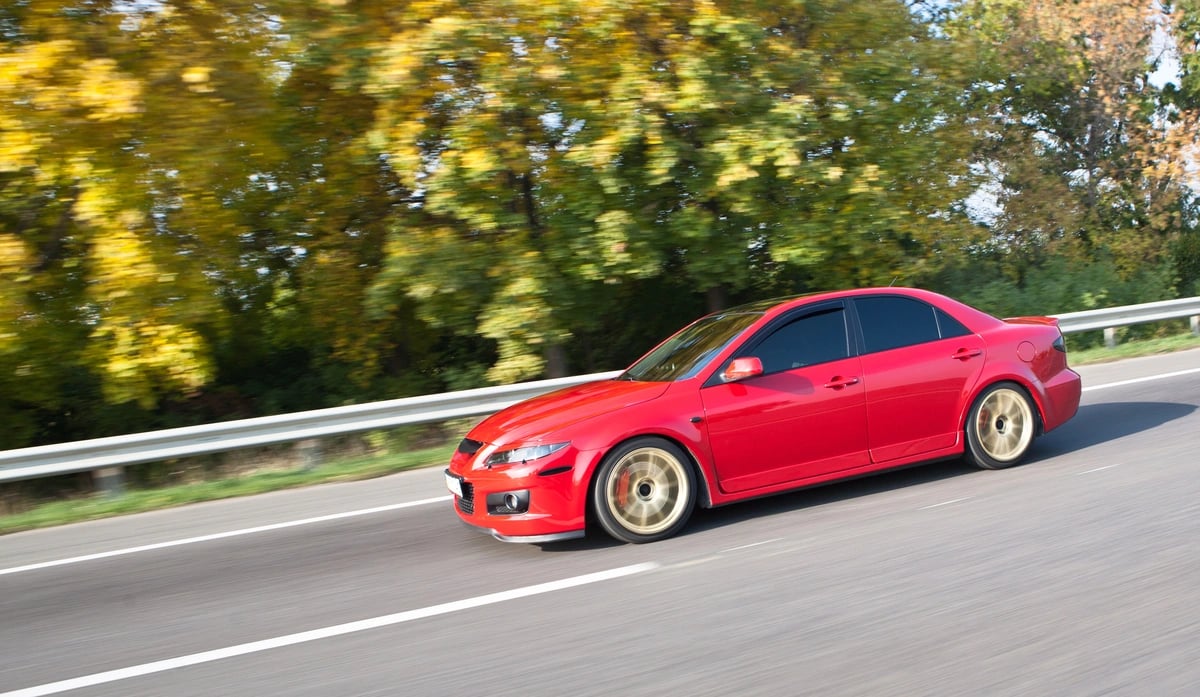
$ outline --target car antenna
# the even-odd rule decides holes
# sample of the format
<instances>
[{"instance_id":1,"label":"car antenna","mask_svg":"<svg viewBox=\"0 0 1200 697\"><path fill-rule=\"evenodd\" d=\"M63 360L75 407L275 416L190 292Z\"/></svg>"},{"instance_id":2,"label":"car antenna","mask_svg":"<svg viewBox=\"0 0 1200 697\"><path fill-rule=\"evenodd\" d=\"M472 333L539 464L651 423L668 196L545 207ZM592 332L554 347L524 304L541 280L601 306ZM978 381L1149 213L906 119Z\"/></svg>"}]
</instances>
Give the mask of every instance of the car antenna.
<instances>
[{"instance_id":1,"label":"car antenna","mask_svg":"<svg viewBox=\"0 0 1200 697\"><path fill-rule=\"evenodd\" d=\"M898 276L895 276L892 281L889 285L889 287L893 287L897 280L898 280Z\"/></svg>"}]
</instances>

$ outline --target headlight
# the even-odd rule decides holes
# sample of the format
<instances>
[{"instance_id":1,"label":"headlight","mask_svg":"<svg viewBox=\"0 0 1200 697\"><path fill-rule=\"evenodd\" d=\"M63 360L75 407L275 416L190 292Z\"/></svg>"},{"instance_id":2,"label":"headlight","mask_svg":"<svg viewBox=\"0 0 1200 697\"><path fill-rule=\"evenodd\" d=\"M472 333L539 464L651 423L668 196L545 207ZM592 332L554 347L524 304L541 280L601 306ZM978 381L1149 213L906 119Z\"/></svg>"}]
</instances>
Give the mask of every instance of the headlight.
<instances>
[{"instance_id":1,"label":"headlight","mask_svg":"<svg viewBox=\"0 0 1200 697\"><path fill-rule=\"evenodd\" d=\"M545 457L554 453L565 447L570 443L565 443L534 445L521 447L509 450L496 452L486 458L485 465L490 467L495 465L521 463Z\"/></svg>"}]
</instances>

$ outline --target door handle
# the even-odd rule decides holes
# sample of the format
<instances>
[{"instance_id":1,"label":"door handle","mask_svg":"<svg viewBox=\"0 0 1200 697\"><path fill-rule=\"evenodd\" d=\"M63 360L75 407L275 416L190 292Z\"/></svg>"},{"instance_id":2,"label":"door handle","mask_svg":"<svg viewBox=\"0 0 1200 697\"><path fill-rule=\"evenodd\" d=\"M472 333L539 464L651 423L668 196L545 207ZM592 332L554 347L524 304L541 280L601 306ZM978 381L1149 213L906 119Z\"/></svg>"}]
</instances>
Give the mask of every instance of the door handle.
<instances>
[{"instance_id":1,"label":"door handle","mask_svg":"<svg viewBox=\"0 0 1200 697\"><path fill-rule=\"evenodd\" d=\"M836 376L828 382L824 384L824 387L832 389L839 389L856 384L860 381L857 377L846 377Z\"/></svg>"},{"instance_id":2,"label":"door handle","mask_svg":"<svg viewBox=\"0 0 1200 697\"><path fill-rule=\"evenodd\" d=\"M957 360L966 360L970 358L976 357L982 354L982 349L965 349L959 349L950 357Z\"/></svg>"}]
</instances>

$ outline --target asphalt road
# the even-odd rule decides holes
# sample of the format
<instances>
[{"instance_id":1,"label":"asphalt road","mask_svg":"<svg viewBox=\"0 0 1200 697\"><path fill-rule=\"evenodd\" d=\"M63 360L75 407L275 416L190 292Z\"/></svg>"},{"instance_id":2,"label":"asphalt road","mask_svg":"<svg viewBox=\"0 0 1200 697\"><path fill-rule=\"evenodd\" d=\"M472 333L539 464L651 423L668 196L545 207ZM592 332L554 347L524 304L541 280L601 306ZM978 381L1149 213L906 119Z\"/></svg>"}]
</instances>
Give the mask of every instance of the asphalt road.
<instances>
[{"instance_id":1,"label":"asphalt road","mask_svg":"<svg viewBox=\"0 0 1200 697\"><path fill-rule=\"evenodd\" d=\"M543 547L500 544L457 523L436 468L365 482L324 486L0 537L0 697L49 694L133 696L650 695L1116 695L1196 697L1200 690L1200 350L1081 369L1087 390L1077 418L1037 442L1033 459L1021 467L991 473L948 462L696 514L684 535L655 545L621 546L600 537Z\"/></svg>"}]
</instances>

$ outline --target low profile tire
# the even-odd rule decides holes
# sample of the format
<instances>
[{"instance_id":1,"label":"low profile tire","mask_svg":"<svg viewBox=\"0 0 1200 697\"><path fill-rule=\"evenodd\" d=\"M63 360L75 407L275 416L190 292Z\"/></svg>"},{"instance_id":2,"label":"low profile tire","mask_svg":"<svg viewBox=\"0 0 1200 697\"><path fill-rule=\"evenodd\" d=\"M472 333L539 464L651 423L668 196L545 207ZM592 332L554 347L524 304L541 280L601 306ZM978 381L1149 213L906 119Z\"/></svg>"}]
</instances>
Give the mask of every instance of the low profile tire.
<instances>
[{"instance_id":1,"label":"low profile tire","mask_svg":"<svg viewBox=\"0 0 1200 697\"><path fill-rule=\"evenodd\" d=\"M1016 465L1027 455L1036 434L1038 426L1036 412L1026 392L1018 384L1005 382L992 385L979 395L972 407L965 426L967 446L966 456L971 463L983 469L1000 469Z\"/></svg>"},{"instance_id":2,"label":"low profile tire","mask_svg":"<svg viewBox=\"0 0 1200 697\"><path fill-rule=\"evenodd\" d=\"M608 454L600 466L592 490L592 501L597 521L608 534L621 541L632 543L646 543L666 538L675 534L685 525L693 510L696 498L696 483L694 471L686 454L675 444L660 438L642 437L621 444Z\"/></svg>"}]
</instances>

